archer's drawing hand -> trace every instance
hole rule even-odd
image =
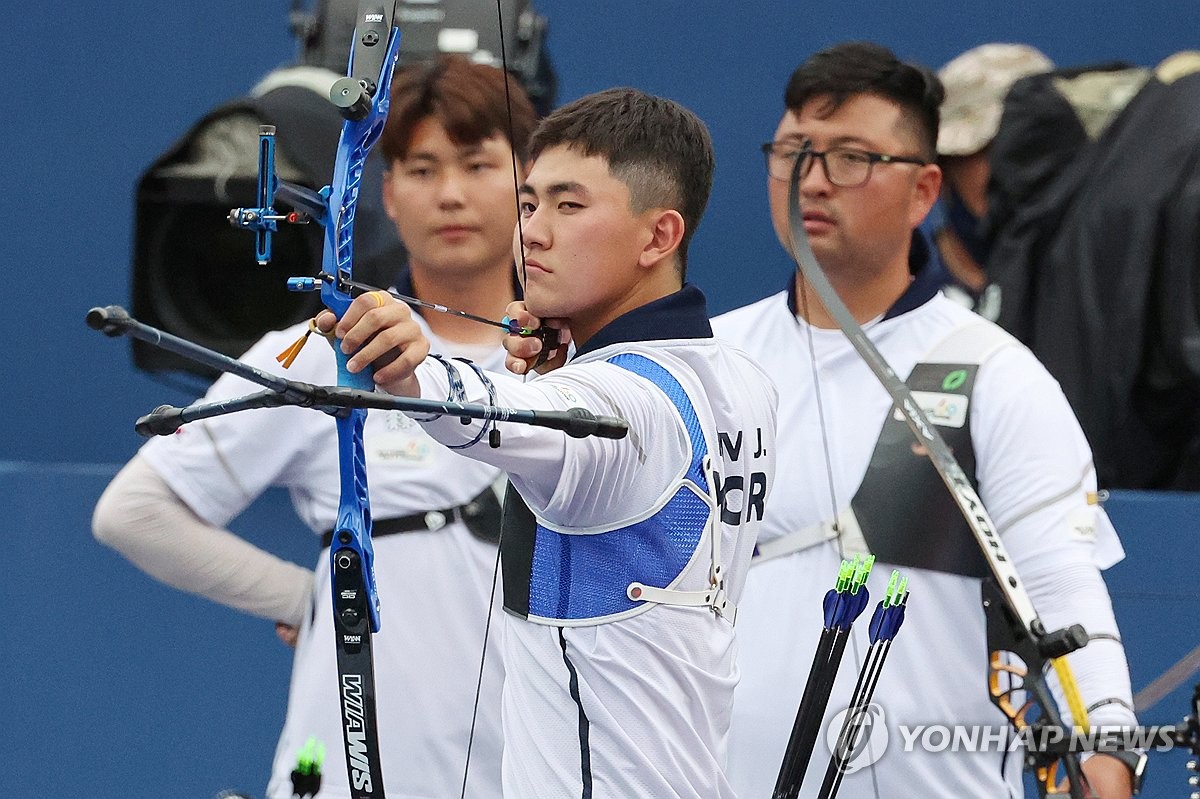
[[[375,367],[374,382],[389,393],[397,396],[420,397],[420,386],[413,372],[429,353],[430,345],[408,307],[384,292],[373,291],[356,298],[339,321],[330,311],[323,311],[316,319],[317,328],[326,333],[333,331],[343,352],[351,356],[346,367],[353,374],[371,366]]]
[[[558,344],[543,355],[543,343],[537,336],[524,336],[513,334],[506,336],[503,343],[506,353],[505,367],[516,375],[523,375],[532,370],[544,374],[560,367],[566,362],[567,346],[571,340],[570,330],[563,319],[549,319],[543,320],[531,314],[523,301],[516,301],[509,304],[506,309],[506,317],[529,330],[535,330],[544,325],[557,331]]]

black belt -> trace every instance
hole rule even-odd
[[[374,520],[372,524],[372,538],[416,531],[436,531],[454,522],[463,522],[474,536],[490,543],[497,543],[499,539],[502,509],[494,491],[489,486],[467,504],[441,510],[434,510],[397,517]],[[322,536],[322,548],[329,548],[333,539],[333,530],[328,530]]]

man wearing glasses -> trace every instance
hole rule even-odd
[[[908,575],[912,602],[873,696],[884,717],[852,760],[841,796],[997,797],[1021,794],[1021,751],[1011,751],[1007,720],[990,699],[986,628],[980,593],[986,566],[949,493],[892,410],[891,400],[799,271],[785,291],[715,319],[714,332],[745,350],[774,376],[780,390],[777,484],[767,510],[738,618],[741,682],[736,695],[730,745],[730,779],[739,796],[764,797],[772,792],[823,623],[821,601],[844,557],[872,551],[879,559],[868,585],[874,601],[881,598],[893,565]],[[1100,571],[1123,557],[1122,547],[1098,503],[1089,447],[1058,386],[1028,350],[991,324],[939,294],[924,240],[915,231],[937,198],[942,176],[934,161],[942,89],[935,76],[870,43],[848,43],[815,54],[792,75],[785,94],[786,109],[765,151],[772,218],[779,241],[790,251],[787,192],[796,160],[804,230],[820,266],[866,334],[913,390],[975,484],[1040,615],[1050,630],[1081,623],[1094,639],[1070,658],[1092,725],[1134,725],[1127,664]],[[868,613],[854,626],[800,796],[816,797],[836,734],[868,649]],[[1115,757],[1097,755],[1083,764],[1093,790],[1102,798],[1130,796],[1131,768]],[[976,730],[976,746],[939,746],[940,737],[921,738],[920,725]]]

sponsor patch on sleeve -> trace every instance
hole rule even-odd
[[[1068,518],[1068,529],[1070,537],[1074,540],[1094,543],[1097,537],[1096,520],[1096,507],[1085,507],[1073,511]]]

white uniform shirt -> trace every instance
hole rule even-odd
[[[631,617],[587,626],[554,626],[507,614],[504,791],[508,797],[635,797],[711,799],[734,796],[724,773],[729,712],[736,678],[733,625],[707,608],[658,605]],[[481,443],[465,452],[505,469],[537,518],[555,529],[580,532],[631,523],[649,514],[669,483],[684,472],[692,455],[676,409],[659,387],[606,360],[623,352],[645,356],[670,371],[695,408],[708,451],[723,475],[773,474],[774,446],[755,454],[755,440],[774,441],[774,389],[762,371],[740,354],[711,339],[702,295],[691,287],[622,316],[595,336],[568,366],[524,384],[508,375],[491,375],[500,406],[564,410],[575,406],[626,419],[631,425],[627,439],[571,438],[558,431],[501,423],[502,445],[494,450]],[[758,528],[756,516],[742,512],[739,525],[720,525],[727,591],[737,602]],[[446,399],[448,386],[444,367],[428,361],[417,370],[425,399]],[[448,418],[426,423],[426,429],[447,444],[471,439],[479,427]],[[702,542],[677,587],[701,588],[707,581],[711,552]],[[470,401],[487,401],[487,392],[470,369],[460,368]],[[742,443],[736,457],[719,444],[720,433],[733,442],[740,431]],[[745,511],[737,492],[728,493],[727,508]]]
[[[374,567],[381,608],[381,630],[373,639],[381,763],[387,795],[399,799],[438,799],[459,796],[497,551],[456,522],[436,531],[407,532],[376,538]],[[269,486],[286,486],[299,516],[317,535],[334,527],[340,494],[335,419],[312,409],[289,407],[248,411],[187,424],[175,435],[147,442],[141,454],[195,512],[211,524],[224,526]],[[315,579],[312,613],[304,620],[295,654],[287,710],[267,793],[271,799],[292,799],[290,773],[307,738],[314,735],[327,746],[321,797],[349,797],[339,703],[328,554],[313,536]],[[364,432],[372,516],[377,520],[463,505],[499,478],[495,468],[462,457],[438,444],[402,412],[370,410]],[[503,680],[501,626],[493,623],[471,760],[468,797],[498,796],[501,760],[500,695]],[[336,383],[335,359],[328,342],[314,335],[290,369],[283,371],[274,358],[307,329],[302,325],[265,335],[241,360],[265,370],[313,384]],[[238,397],[260,388],[228,374],[213,384],[206,399]],[[503,354],[499,348],[485,366],[501,367]],[[431,337],[434,352],[454,351]]]
[[[1057,384],[1026,348],[1014,345],[1000,350],[979,371],[972,397],[971,426],[979,491],[1048,630],[1081,622],[1090,633],[1116,632],[1109,600],[1094,566],[1107,567],[1124,555],[1104,514],[1086,504],[1086,492],[1096,490],[1089,448]],[[924,752],[918,742],[909,753],[898,725],[1008,724],[989,699],[986,680],[987,658],[978,579],[907,568],[911,597],[904,624],[894,643],[873,698],[886,714],[888,742],[874,767],[849,773],[840,791],[843,796],[997,797],[1020,794],[1020,753]],[[760,539],[766,541],[833,518],[829,468],[839,511],[847,507],[866,471],[891,399],[841,331],[811,328],[792,313],[784,292],[714,319],[715,334],[745,350],[776,379],[780,389],[778,474]],[[736,697],[730,747],[730,779],[741,797],[769,796],[774,786],[821,629],[821,596],[833,585],[841,555],[834,541],[751,567],[738,621],[741,680]],[[908,311],[865,325],[869,337],[902,378],[951,331],[980,319],[939,294]],[[892,568],[878,562],[868,585],[872,598],[847,647],[800,796],[815,796],[829,761],[829,720],[847,706],[868,646],[867,624]],[[1128,674],[1120,645],[1102,639],[1070,657],[1086,703],[1117,697],[1130,701]],[[1094,711],[1092,724],[1133,724],[1132,714],[1115,704]],[[1086,576],[1077,591],[1046,590],[1058,571]],[[832,464],[827,468],[817,407],[819,389]],[[819,378],[814,382],[810,334]]]

